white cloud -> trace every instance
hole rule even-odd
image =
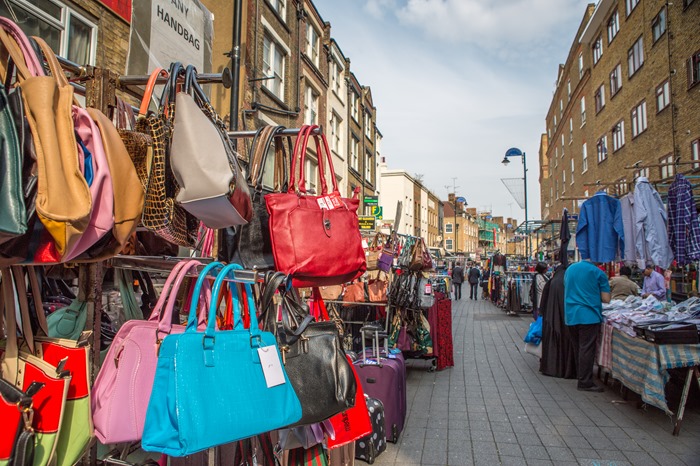
[[[582,17],[587,0],[409,0],[395,12],[402,23],[423,29],[429,36],[450,42],[475,44],[485,49],[501,52],[511,49],[523,50],[551,37],[553,31],[561,30],[562,24],[570,28],[571,20]],[[573,32],[564,29],[569,35]]]
[[[382,19],[384,16],[385,10],[391,10],[395,9],[396,5],[396,0],[367,0],[364,8],[366,12],[376,19]]]

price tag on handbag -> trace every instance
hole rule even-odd
[[[317,197],[317,202],[320,208],[322,209],[329,210],[329,208],[324,197],[319,197],[318,199]]]
[[[280,359],[275,345],[258,348],[259,356],[268,389],[285,383],[285,379]]]
[[[336,191],[328,195],[329,199],[330,198],[332,206],[333,209],[342,207],[342,203],[339,195]]]
[[[429,283],[425,285],[424,294],[428,295],[432,294],[432,285]]]

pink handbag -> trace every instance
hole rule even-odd
[[[26,62],[26,65],[32,76],[45,76],[43,65],[39,60],[35,51],[24,32],[20,29],[18,25],[9,19],[4,17],[0,17],[0,25],[18,44]]]
[[[100,132],[96,124],[87,111],[75,102],[72,107],[73,124],[78,138],[77,152],[80,156],[82,172],[87,180],[91,179],[89,186],[92,203],[89,225],[77,241],[64,254],[61,261],[70,261],[84,252],[114,228],[114,194],[112,181],[108,163]],[[40,38],[33,37],[42,50],[54,77],[62,85],[67,85],[67,80],[53,52],[46,42]],[[90,152],[91,158],[85,151]]]
[[[159,343],[170,333],[183,333],[186,327],[179,325],[172,325],[172,316],[179,289],[186,275],[202,264],[195,260],[179,262],[170,274],[148,321],[132,320],[127,322],[119,329],[108,351],[103,365],[94,383],[91,400],[95,435],[103,444],[137,441],[141,439],[148,405],[157,364]],[[199,325],[203,328],[211,295],[209,283],[205,281],[203,289],[204,299],[194,298],[199,300]],[[161,312],[167,300],[165,311]]]

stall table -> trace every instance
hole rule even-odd
[[[659,345],[647,341],[641,338],[632,337],[613,327],[612,332],[604,332],[600,344],[602,358],[599,362],[605,359],[605,346],[609,344],[612,358],[610,370],[613,377],[618,380],[626,387],[639,394],[644,402],[660,409],[670,416],[675,415],[668,407],[665,395],[665,386],[670,378],[667,370],[672,369],[687,368],[688,370],[678,410],[674,420],[674,435],[679,434],[691,381],[695,377],[700,385],[700,344],[681,344]],[[609,334],[612,341],[606,341]]]

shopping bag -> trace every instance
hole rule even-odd
[[[538,316],[538,317],[535,321],[531,323],[527,333],[526,334],[524,340],[525,343],[532,343],[536,345],[540,343],[542,336],[542,324],[543,326],[542,316]]]

